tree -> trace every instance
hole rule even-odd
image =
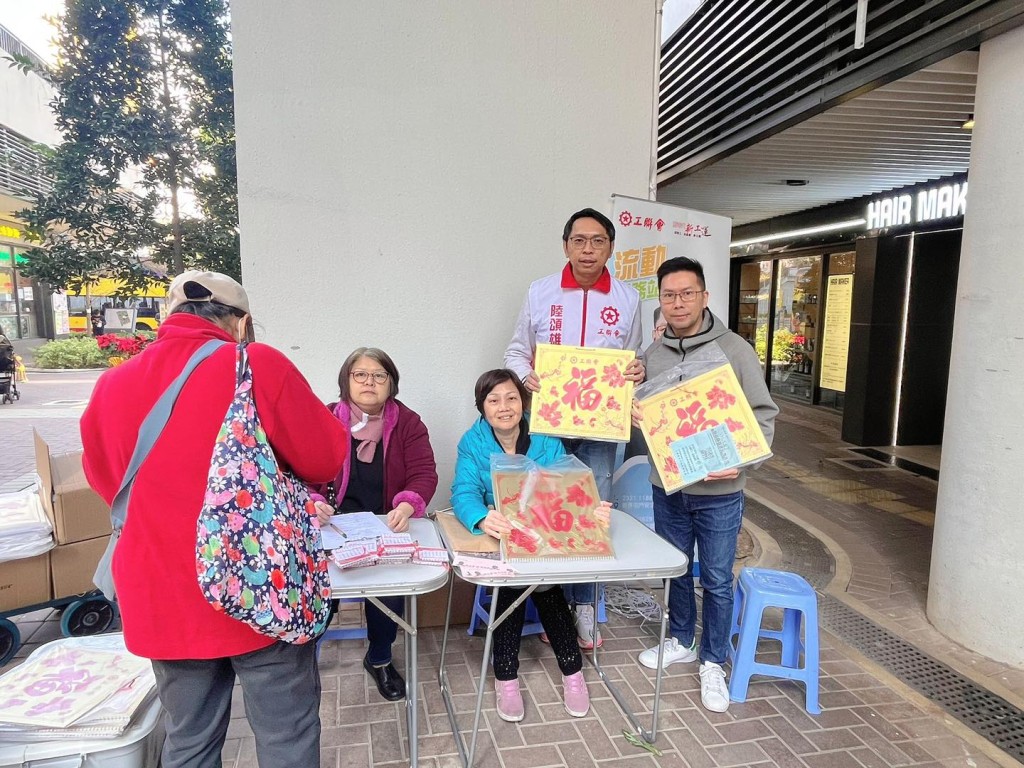
[[[48,75],[57,92],[52,104],[64,140],[46,161],[54,188],[35,197],[34,207],[20,212],[28,234],[42,246],[30,251],[26,273],[59,287],[76,287],[93,274],[104,273],[134,287],[146,280],[140,256],[165,264],[175,274],[187,267],[214,269],[239,277],[231,54],[227,0],[68,0],[65,14],[56,21],[59,63]],[[184,191],[193,190],[203,217],[190,216],[181,212]],[[139,175],[143,195],[124,192],[125,175]],[[169,217],[157,216],[162,206],[170,209]]]

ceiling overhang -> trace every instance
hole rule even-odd
[[[961,126],[974,111],[978,53],[968,50],[856,97],[729,156],[708,167],[658,187],[658,201],[732,217],[737,226],[968,171],[972,133]]]

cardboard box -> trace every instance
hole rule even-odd
[[[96,567],[105,550],[110,537],[108,535],[97,538],[58,546],[50,551],[50,570],[53,599],[85,593],[96,589],[93,580]]]
[[[417,603],[418,624],[419,628],[436,627],[443,627],[444,623],[448,592],[448,584],[440,589],[420,596]],[[451,626],[464,626],[469,624],[476,587],[453,574],[450,576],[455,580],[454,591],[452,599]]]
[[[53,524],[55,537],[58,544],[66,544],[93,539],[110,534],[112,530],[109,506],[89,486],[82,467],[82,452],[75,452],[55,455],[51,454],[49,447],[37,431],[34,430],[37,472],[42,481],[40,491],[42,503]]]
[[[49,552],[32,557],[13,560],[0,563],[0,612],[17,609],[45,602],[50,599],[51,591],[49,560]]]

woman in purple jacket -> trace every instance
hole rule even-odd
[[[392,359],[380,349],[361,347],[350,354],[339,370],[339,402],[330,406],[336,417],[351,430],[352,447],[330,493],[316,501],[322,525],[335,513],[367,511],[386,516],[387,525],[398,534],[407,531],[411,517],[422,517],[436,489],[438,480],[434,456],[426,427],[416,413],[397,400],[399,373]],[[405,682],[392,664],[391,647],[397,635],[397,624],[369,601],[364,603],[369,647],[362,665],[374,680],[381,695],[391,702],[405,697]],[[391,610],[401,616],[404,598],[379,598]]]

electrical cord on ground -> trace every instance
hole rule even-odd
[[[661,609],[654,599],[648,592],[619,585],[610,584],[605,586],[605,609],[627,618],[639,618],[644,620],[654,621],[660,618]]]

